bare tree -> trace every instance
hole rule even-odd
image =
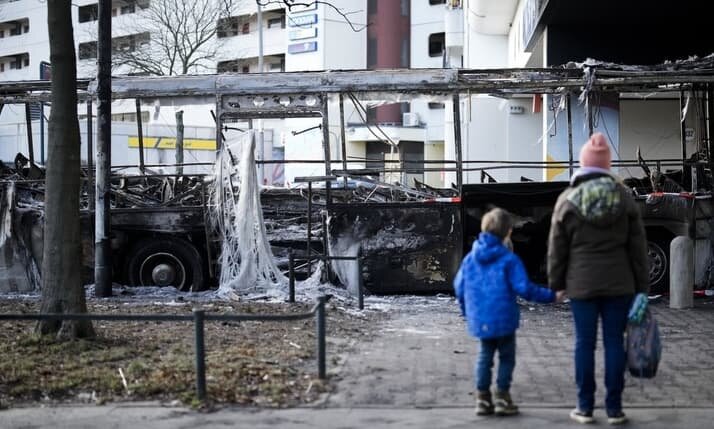
[[[80,137],[77,113],[76,60],[73,36],[71,9],[71,0],[48,0],[47,5],[52,73],[48,155],[46,174],[44,242],[42,269],[42,293],[41,312],[46,313],[86,313],[85,293],[81,280],[79,265],[81,258],[79,212],[80,172]],[[67,338],[91,337],[95,334],[90,321],[39,321],[35,331],[44,334],[56,334],[60,337]]]
[[[223,18],[229,17],[237,0],[151,0],[130,27],[134,35],[123,38],[116,38],[114,42],[114,62],[128,67],[130,73],[137,73],[162,76],[185,74],[213,68],[216,55],[221,45],[216,39]]]

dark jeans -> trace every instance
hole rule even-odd
[[[571,307],[574,319],[576,340],[575,349],[575,376],[578,389],[578,408],[583,411],[590,411],[594,408],[596,384],[595,379],[595,353],[597,338],[597,330],[598,318],[602,320],[603,341],[605,352],[605,385],[606,389],[605,406],[608,414],[622,410],[622,403],[621,399],[624,386],[624,375],[626,360],[624,341],[624,332],[626,327],[628,311],[632,300],[632,296],[626,296],[604,297],[582,300],[571,299]]]
[[[481,346],[475,369],[476,388],[480,391],[486,391],[490,390],[494,357],[497,350],[499,354],[499,364],[496,384],[499,391],[509,391],[515,366],[516,343],[515,334],[489,339],[481,339]]]

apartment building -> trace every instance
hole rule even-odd
[[[258,10],[255,1],[242,0],[216,13],[215,33],[204,46],[212,54],[184,70],[163,68],[162,74],[201,73],[242,73],[345,69],[461,67],[463,53],[463,37],[461,0],[338,0],[287,9],[280,2],[272,2]],[[453,126],[443,122],[449,111],[448,103],[417,99],[369,109],[367,117],[361,118],[355,107],[347,103],[345,109],[348,128],[346,156],[353,162],[350,166],[383,165],[383,159],[419,161],[445,159],[444,141]],[[45,3],[37,0],[0,0],[3,12],[0,27],[0,80],[27,80],[45,78],[49,56]],[[166,7],[165,0],[113,0],[112,5],[112,47],[116,58],[113,74],[153,74],[132,64],[132,55],[159,59],[153,50],[161,34],[151,13],[157,7]],[[322,157],[322,150],[318,135],[310,132],[293,136],[292,131],[310,128],[309,119],[263,121],[265,147],[259,150],[261,156],[307,159]],[[96,0],[76,0],[72,6],[79,77],[92,77],[96,74],[98,4]],[[141,113],[145,126],[169,129],[175,122],[175,112],[182,109],[187,127],[196,127],[196,135],[211,136],[213,124],[207,106],[142,104]],[[14,139],[19,142],[0,151],[0,157],[7,159],[24,146],[23,117],[19,110],[15,116],[6,112],[0,120],[0,140],[7,142]],[[134,123],[137,116],[134,103],[115,103],[113,121]],[[332,153],[341,158],[338,127],[339,115],[336,103],[331,103]],[[387,178],[410,182],[415,179],[440,187],[446,182],[440,173]],[[115,163],[131,163],[138,159],[135,147],[124,150],[114,149]],[[398,150],[377,140],[369,129],[378,125],[388,134]],[[317,173],[314,166],[288,166],[287,177]],[[147,162],[165,159],[159,149],[147,149]],[[201,0],[193,6],[208,8],[223,2]],[[86,119],[86,107],[79,106],[80,119]],[[41,127],[33,126],[33,132],[38,133]]]
[[[555,67],[571,62],[583,62],[588,59],[625,64],[657,64],[695,56],[704,57],[714,52],[714,42],[700,30],[708,27],[709,16],[705,2],[684,0],[674,4],[635,0],[625,2],[614,0],[464,0],[464,68]],[[464,157],[473,160],[516,160],[529,161],[568,160],[567,119],[561,96],[515,97],[506,100],[480,96],[465,100],[463,111],[471,112],[464,120],[464,137],[469,143],[464,149]],[[686,153],[690,155],[701,149],[706,137],[694,108],[684,110],[684,127],[681,126],[682,107],[679,94],[670,92],[665,94],[599,94],[592,108],[595,113],[593,129],[607,134],[616,157],[633,160],[638,146],[646,159],[682,158],[682,128],[686,133]],[[524,177],[532,179],[561,180],[568,178],[568,170],[511,169],[491,172],[498,181],[517,181]],[[589,132],[585,106],[575,95],[570,98],[573,122],[573,139],[576,154]],[[684,103],[690,98],[694,107],[695,93],[684,93]],[[480,177],[472,172],[466,181],[479,182]],[[623,176],[642,173],[624,169],[620,172]]]

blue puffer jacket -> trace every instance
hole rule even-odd
[[[470,335],[483,339],[494,338],[513,334],[519,326],[519,308],[516,301],[517,294],[529,301],[546,303],[555,301],[555,292],[531,282],[520,258],[504,246],[498,237],[489,233],[481,233],[470,251],[463,260],[454,282],[455,292],[463,314],[466,318]]]

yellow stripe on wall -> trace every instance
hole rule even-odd
[[[568,171],[568,169],[564,167],[562,168],[549,168],[546,173],[547,181],[552,181],[556,178],[555,177],[567,171]],[[552,162],[556,161],[555,159],[548,154],[546,158],[547,162]]]
[[[170,137],[144,137],[143,140],[144,144],[144,148],[153,149],[176,149],[176,138]],[[212,139],[184,139],[184,149],[191,150],[216,150],[216,142]],[[128,147],[133,148],[139,148],[139,141],[138,136],[129,136]]]

